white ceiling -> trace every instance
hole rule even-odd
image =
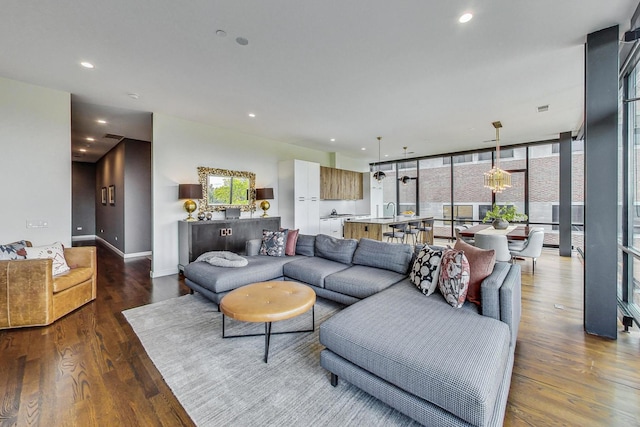
[[[403,145],[419,156],[491,146],[496,133],[490,122],[502,120],[501,141],[503,145],[556,138],[560,132],[579,130],[583,117],[583,82],[584,44],[587,34],[619,23],[622,36],[637,5],[637,0],[462,0],[458,1],[308,0],[177,1],[173,0],[68,0],[46,1],[3,0],[0,19],[0,76],[73,93],[73,101],[74,123],[74,149],[86,145],[85,137],[111,133],[146,140],[151,129],[142,132],[125,123],[127,110],[147,113],[135,115],[134,121],[148,122],[149,112],[163,113],[297,145],[373,161],[378,157],[376,136],[382,136],[382,152],[393,158],[403,158]],[[468,24],[457,23],[458,16],[470,10],[475,16]],[[98,128],[91,121],[100,113],[111,122]],[[92,71],[78,66],[82,60],[96,64]],[[238,36],[250,41],[245,47],[235,42]],[[546,113],[537,113],[537,106],[550,105]],[[119,119],[120,128],[108,116],[112,113]],[[226,37],[216,36],[216,30],[225,30]],[[96,106],[109,106],[104,113]]]

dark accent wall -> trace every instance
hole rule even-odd
[[[617,224],[618,148],[618,82],[619,62],[618,58],[619,32],[618,25],[588,35],[585,50],[585,221],[584,304],[584,326],[587,333],[616,339],[617,335],[617,262],[618,251],[617,242]]]
[[[96,171],[96,194],[100,195],[103,187],[115,186],[115,204],[102,204],[101,197],[96,197],[96,235],[109,243],[125,254],[151,251],[151,146],[150,142],[128,139],[124,139],[115,147],[98,161]]]
[[[152,230],[151,223],[152,214],[151,209],[152,180],[151,171],[151,144],[145,141],[131,140],[126,140],[125,151],[125,191],[124,195],[125,221],[125,253],[134,253],[151,251]]]
[[[96,213],[96,193],[95,189],[96,185],[96,166],[94,163],[72,162],[72,236],[91,236],[95,235]]]

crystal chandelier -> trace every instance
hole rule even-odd
[[[503,170],[499,167],[500,157],[500,153],[499,130],[502,126],[500,121],[497,121],[492,123],[492,124],[496,130],[496,159],[495,166],[489,171],[484,173],[484,187],[491,189],[495,193],[500,193],[505,189],[511,187],[511,174],[508,172]]]

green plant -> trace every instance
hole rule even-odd
[[[492,221],[497,219],[501,219],[505,220],[509,222],[513,222],[526,221],[528,218],[526,214],[518,213],[514,205],[501,205],[494,204],[492,210],[488,211],[483,219],[483,223]]]

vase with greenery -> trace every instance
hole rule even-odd
[[[483,223],[492,222],[493,227],[496,229],[506,229],[509,225],[510,222],[517,222],[526,221],[528,218],[526,214],[518,213],[515,206],[511,205],[501,205],[494,204],[492,210],[488,211],[483,219]]]

